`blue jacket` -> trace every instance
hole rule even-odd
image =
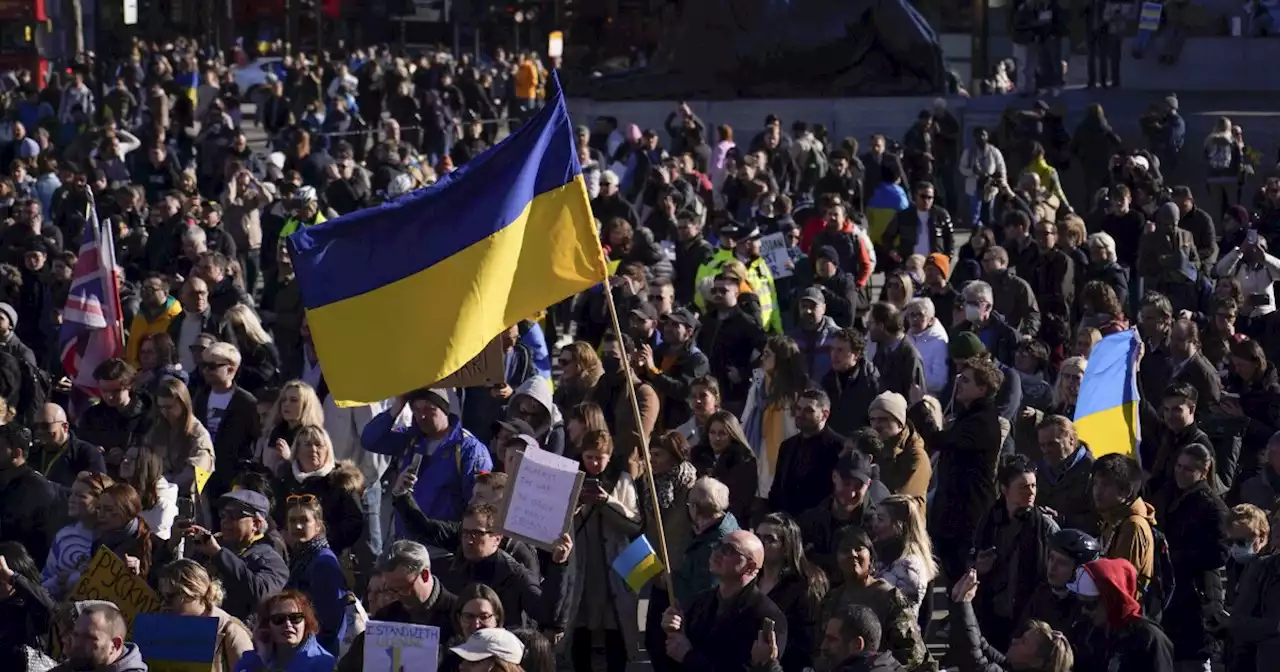
[[[320,623],[321,628],[318,637],[320,645],[329,651],[337,651],[349,591],[343,570],[335,553],[329,548],[323,548],[299,573],[291,573],[285,588],[295,588],[306,594],[313,606]]]
[[[552,369],[551,354],[542,327],[536,322],[522,323],[522,332],[518,341],[529,349],[537,375],[540,375],[548,380],[552,380]],[[523,328],[524,323],[528,325],[527,329]]]
[[[247,651],[239,661],[233,672],[332,672],[336,666],[336,657],[321,646],[313,634],[305,640],[286,665],[281,668],[272,663],[264,662],[256,650]]]
[[[427,517],[440,520],[459,521],[470,498],[477,474],[494,469],[488,448],[472,434],[463,428],[457,418],[451,416],[451,430],[432,456],[425,455],[426,438],[414,423],[407,427],[394,427],[395,419],[388,410],[373,418],[364,428],[361,438],[362,445],[368,452],[396,457],[400,468],[407,466],[415,454],[422,454],[423,458],[414,492],[414,499]]]

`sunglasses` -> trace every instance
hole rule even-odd
[[[310,504],[318,501],[317,497],[313,494],[294,494],[296,495],[291,495],[286,498],[286,504],[289,505],[296,504]]]
[[[305,619],[304,613],[296,612],[284,614],[274,614],[270,616],[269,621],[273,626],[283,626],[286,622],[295,625],[302,623]]]

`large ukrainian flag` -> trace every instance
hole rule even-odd
[[[1137,384],[1137,360],[1140,344],[1136,331],[1131,330],[1107,336],[1097,343],[1091,351],[1078,397],[1074,421],[1078,439],[1086,443],[1096,457],[1117,452],[1136,458],[1140,431],[1138,419],[1139,399]]]
[[[329,386],[341,406],[370,403],[432,384],[451,374],[477,355],[494,337],[522,319],[607,279],[604,261],[562,93],[557,93],[544,109],[517,132],[433,186],[379,207],[363,210],[293,234],[288,240],[313,339]]]

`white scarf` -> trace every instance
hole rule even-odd
[[[325,465],[314,471],[310,472],[302,472],[296,459],[290,462],[293,475],[295,479],[298,483],[302,483],[312,477],[326,477],[335,467],[335,462],[331,455]]]

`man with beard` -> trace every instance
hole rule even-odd
[[[827,315],[827,304],[825,295],[819,287],[809,287],[799,297],[799,324],[787,334],[796,342],[806,362],[811,379],[820,381],[831,368],[830,343],[831,337],[840,329],[836,322]]]
[[[106,470],[102,452],[98,447],[76,437],[71,430],[65,410],[56,404],[49,403],[41,408],[33,425],[35,432],[35,446],[30,455],[30,462],[52,483],[59,487],[60,492],[69,496],[71,487],[80,472],[104,474]]]
[[[701,323],[692,311],[682,307],[661,318],[663,341],[656,351],[650,349],[648,345],[642,345],[636,355],[635,369],[643,380],[649,383],[660,396],[661,404],[661,426],[668,428],[678,427],[689,420],[693,413],[690,403],[691,390],[695,380],[707,374],[709,370],[709,359],[697,346],[694,337]]]
[[[798,434],[783,441],[780,445],[772,484],[760,494],[767,497],[770,512],[782,512],[795,518],[820,503],[832,490],[831,472],[842,451],[845,438],[828,428],[832,402],[822,390],[811,389],[801,393],[793,408]]]
[[[74,630],[70,639],[72,645],[67,652],[69,661],[53,669],[59,672],[71,672],[79,670],[98,670],[104,672],[145,672],[148,668],[137,645],[126,641],[127,623],[123,614],[113,603],[105,601],[93,601],[81,611],[76,620]]]
[[[882,637],[882,629],[879,619],[871,609],[865,606],[856,605],[844,608],[823,624],[820,657],[816,662],[819,670],[826,672],[901,672],[905,670],[890,653],[877,651]]]

